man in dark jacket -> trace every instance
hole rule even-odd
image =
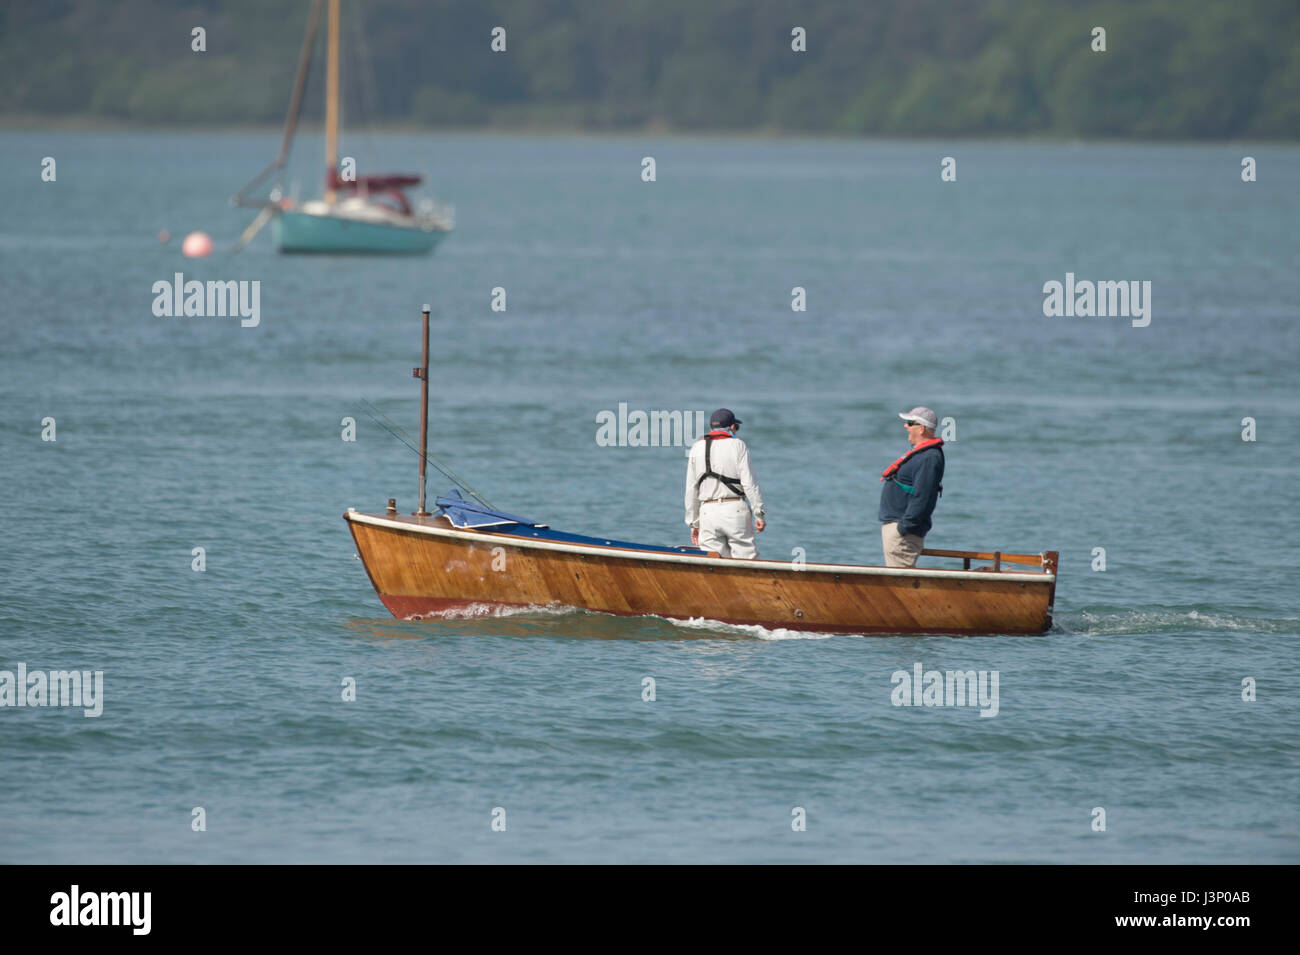
[[[883,485],[878,516],[882,524],[882,542],[886,567],[913,567],[923,548],[924,537],[931,528],[931,516],[942,488],[941,484],[944,471],[943,440],[935,437],[938,420],[934,411],[924,407],[918,407],[899,415],[904,421],[911,450],[892,464],[882,475]]]

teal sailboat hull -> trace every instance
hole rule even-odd
[[[378,222],[368,222],[336,216],[283,211],[276,215],[272,223],[274,241],[280,252],[287,253],[428,254],[446,233],[443,229],[429,229]]]

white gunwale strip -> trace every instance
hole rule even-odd
[[[349,509],[344,519],[375,526],[482,543],[493,540],[527,549],[538,549],[591,556],[726,568],[780,571],[788,573],[823,573],[951,579],[965,579],[1009,583],[1050,583],[1055,581],[1055,575],[1047,573],[1023,572],[982,572],[958,570],[889,568],[850,565],[806,563],[803,570],[795,571],[791,562],[753,559],[712,558],[642,551],[613,547],[593,547],[486,532],[477,533],[394,520]]]

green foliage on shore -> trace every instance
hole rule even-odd
[[[1300,134],[1300,3],[1292,0],[543,0],[344,0],[343,81],[347,122],[466,126],[615,129],[770,130],[887,136],[1020,135],[1215,139],[1250,136],[1292,140]],[[104,119],[156,124],[275,123],[283,118],[307,15],[307,0],[121,0],[43,0],[0,5],[0,116]],[[318,55],[303,115],[320,117],[322,56]],[[191,30],[205,28],[207,52],[191,51]],[[490,50],[492,29],[506,28],[506,52]],[[807,52],[791,50],[792,28],[806,29]],[[1106,52],[1093,51],[1093,28],[1106,29]]]

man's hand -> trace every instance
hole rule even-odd
[[[699,529],[694,527],[691,530],[691,542],[692,546],[699,547]]]
[[[766,520],[762,518],[756,518],[755,523],[756,531],[761,533],[764,529],[766,525]]]

